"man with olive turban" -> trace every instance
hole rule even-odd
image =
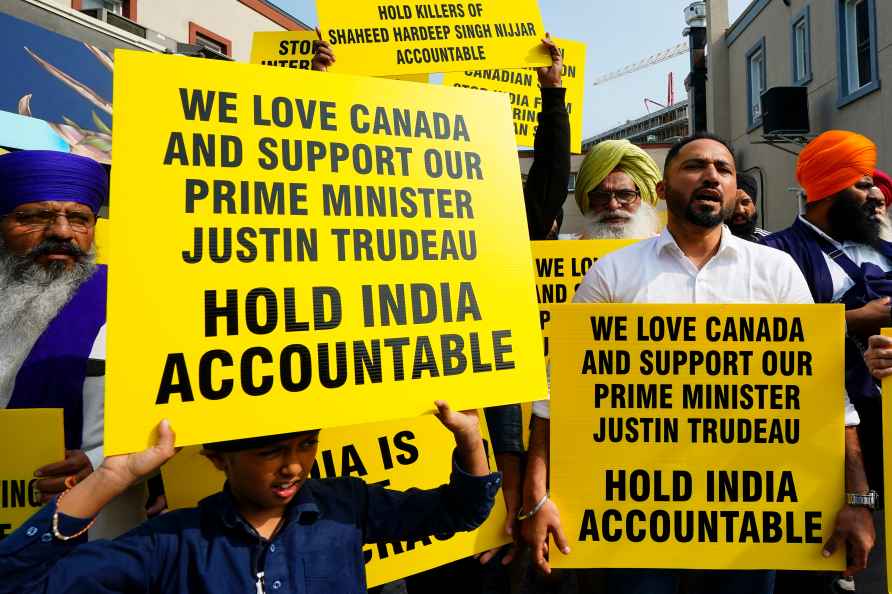
[[[638,239],[653,236],[659,231],[659,220],[654,207],[657,200],[656,184],[663,178],[660,170],[647,152],[626,140],[608,140],[595,145],[586,156],[577,175],[575,194],[576,202],[585,218],[585,226],[581,235],[581,239]]]

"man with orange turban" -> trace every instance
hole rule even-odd
[[[846,307],[846,392],[858,414],[846,414],[847,500],[851,505],[864,504],[869,508],[875,506],[878,500],[877,490],[882,490],[882,459],[880,393],[865,366],[862,352],[868,336],[879,333],[879,328],[890,325],[890,297],[892,293],[892,275],[886,275],[892,268],[892,244],[881,240],[879,211],[884,199],[871,195],[877,158],[877,147],[867,137],[851,132],[834,130],[822,134],[808,144],[798,158],[796,176],[807,197],[805,211],[789,228],[764,238],[763,244],[788,252],[802,270],[816,303],[844,303]],[[859,446],[863,446],[864,472],[850,472],[849,463],[857,459],[861,467]],[[865,508],[853,508],[852,517],[859,512],[863,523],[872,522]],[[784,576],[779,576],[778,592],[786,591],[782,587]],[[804,576],[796,575],[800,587]]]

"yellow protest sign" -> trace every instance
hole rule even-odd
[[[553,567],[840,570],[844,567],[844,552],[824,560],[821,547],[833,532],[836,513],[844,502],[844,367],[843,356],[844,314],[842,305],[712,305],[570,304],[553,308],[553,333],[561,338],[553,344],[551,411],[551,492],[571,547],[570,555],[551,554]]]
[[[116,112],[110,267],[105,452],[113,454],[144,449],[161,418],[171,419],[182,445],[414,416],[432,411],[434,398],[443,397],[459,410],[540,398],[546,386],[528,236],[507,101],[499,95],[395,81],[120,51],[116,59]],[[147,225],[157,228],[165,239],[147,251],[143,235]],[[145,204],[153,205],[147,222]]]
[[[536,273],[536,288],[540,314],[540,326],[543,335],[546,360],[549,356],[549,345],[553,336],[550,323],[551,317],[551,307],[556,304],[571,303],[577,288],[588,270],[597,260],[611,252],[618,250],[634,243],[639,240],[550,240],[532,242],[532,249]]]
[[[385,4],[372,0],[356,0],[349,3],[317,1],[317,11],[323,36],[331,44],[337,58],[333,69],[338,72],[368,75],[395,75],[454,71],[483,68],[515,68],[550,64],[549,54],[541,46],[540,40],[546,35],[536,0],[492,0],[431,4]]]
[[[271,32],[254,32],[253,36],[250,63],[281,67],[294,69],[309,70],[314,53],[313,43],[318,37],[315,31],[275,31]]]
[[[451,458],[455,444],[452,435],[431,414],[413,419],[327,429],[320,432],[320,444],[312,476],[318,478],[357,476],[369,483],[385,483],[390,489],[404,490],[415,487],[426,489],[448,483],[452,465]],[[448,539],[427,538],[412,542],[383,543],[366,546],[364,551],[368,586],[374,587],[506,544],[509,540],[504,531],[506,512],[503,497],[499,494],[490,517],[475,531],[456,534]],[[223,484],[223,474],[215,469],[199,452],[198,446],[184,449],[162,468],[166,496],[170,509],[195,506],[200,499],[220,490]],[[480,416],[484,439],[489,441],[482,410]],[[491,449],[487,448],[491,468],[497,468]]]
[[[882,406],[882,431],[884,484],[892,486],[892,444],[892,428],[890,424],[892,420],[892,413],[889,406]],[[892,379],[886,377],[882,382],[882,396],[885,403],[892,402]],[[892,557],[887,539],[884,544],[886,548],[885,556],[886,562],[886,576],[892,575]],[[892,514],[887,512],[883,514],[885,525],[885,535],[892,535]],[[883,328],[881,332],[883,336],[892,337],[892,328]],[[892,588],[887,591],[892,592]]]
[[[511,70],[466,70],[462,72],[449,72],[443,76],[443,85],[508,93],[511,103],[516,139],[518,146],[533,147],[538,120],[542,105],[537,72],[533,69]],[[586,47],[584,43],[562,39],[554,39],[564,58],[564,65],[562,73],[562,84],[566,89],[565,100],[570,122],[571,138],[571,152],[582,153],[582,131],[585,78]]]
[[[109,231],[109,223],[108,219],[102,218],[97,218],[94,235],[94,242],[98,264],[108,264],[109,245],[108,241]]]
[[[297,69],[310,70],[314,51],[314,42],[318,37],[315,31],[278,31],[274,32],[254,32],[251,56],[251,63]],[[428,73],[391,76],[384,76],[391,79],[425,83],[430,82]]]
[[[34,477],[34,471],[43,466],[63,460],[65,456],[62,409],[0,409],[0,448],[5,453],[0,471],[0,541],[15,530],[41,507],[40,496],[34,485],[38,479]]]

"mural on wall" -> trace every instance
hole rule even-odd
[[[4,58],[6,76],[0,82],[0,110],[45,120],[54,133],[60,137],[73,153],[84,155],[105,163],[111,161],[111,100],[113,65],[111,56],[95,47],[49,31],[5,14],[0,14],[0,53]],[[12,148],[27,148],[16,143],[23,142],[11,136],[11,129],[0,126],[0,145]]]

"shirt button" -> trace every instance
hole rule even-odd
[[[45,543],[47,543],[51,541],[53,537],[52,538],[52,534],[48,533],[44,533],[41,537],[41,541]]]
[[[28,537],[33,536],[37,534],[38,530],[36,527],[32,526],[27,529],[26,534]]]
[[[277,580],[272,583],[272,587],[275,591],[276,590],[280,589],[282,585],[281,581]]]
[[[276,546],[275,544],[271,544],[269,548],[269,551],[274,553],[276,550]]]

